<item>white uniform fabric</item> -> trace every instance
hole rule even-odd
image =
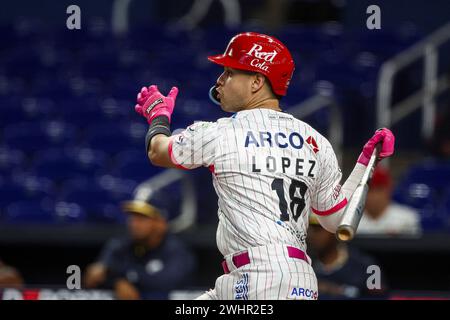
[[[196,299],[201,300],[255,300],[259,299],[266,300],[318,300],[317,280],[314,271],[309,262],[289,257],[287,253],[286,245],[268,245],[268,246],[254,247],[248,249],[251,263],[238,269],[232,264],[232,255],[225,256],[225,260],[230,268],[230,273],[220,276],[216,281],[214,289],[209,291]]]
[[[173,136],[169,148],[172,161],[180,167],[190,169],[206,165],[213,173],[213,183],[218,196],[218,209],[219,222],[216,239],[219,250],[226,257],[250,248],[278,245],[278,249],[262,250],[267,259],[275,262],[259,268],[253,263],[241,268],[239,273],[221,276],[216,284],[216,292],[219,299],[233,297],[229,291],[234,280],[239,281],[243,269],[248,273],[250,284],[258,277],[252,273],[263,274],[267,277],[268,271],[282,278],[298,277],[300,279],[288,280],[299,286],[314,286],[306,289],[317,291],[315,278],[305,278],[305,274],[313,274],[312,269],[302,260],[291,258],[286,261],[283,254],[286,245],[296,247],[306,252],[306,235],[310,210],[319,215],[330,215],[345,206],[347,200],[341,191],[340,183],[342,176],[335,154],[328,140],[307,124],[286,113],[260,108],[238,112],[230,118],[223,118],[215,122],[199,122],[190,126],[180,134]],[[259,291],[251,288],[249,297],[254,299],[262,297]],[[271,294],[265,293],[271,299],[286,298],[285,293]],[[272,278],[272,281],[279,283],[281,279]]]
[[[395,203],[391,203],[386,209],[382,215],[378,219],[374,219],[365,213],[362,217],[357,232],[358,235],[420,235],[421,231],[420,216],[418,212],[409,207]]]

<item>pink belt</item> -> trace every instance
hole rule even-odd
[[[232,257],[232,261],[235,267],[239,268],[248,264],[251,262],[250,259],[248,251],[247,251],[237,254]],[[308,262],[306,254],[301,250],[295,247],[289,246],[287,246],[288,256],[292,258],[295,258],[303,260],[307,262]],[[226,260],[222,261],[222,266],[225,274],[231,273],[230,272],[230,270],[227,264]]]

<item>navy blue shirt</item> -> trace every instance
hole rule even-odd
[[[367,280],[371,275],[371,273],[367,273],[367,268],[371,265],[378,265],[374,258],[353,248],[348,248],[348,258],[340,268],[328,272],[322,268],[317,259],[313,260],[313,265],[319,284],[319,299],[359,299],[382,298],[384,297],[386,286],[386,279],[383,278],[383,272],[381,275],[381,290],[369,290],[367,287]],[[320,285],[327,285],[327,289],[320,291]]]
[[[168,234],[161,243],[159,247],[150,250],[144,246],[135,244],[130,238],[113,239],[108,242],[103,249],[100,255],[99,262],[105,265],[108,270],[107,284],[112,285],[116,279],[122,278],[126,279],[136,286],[140,293],[142,298],[159,298],[166,299],[169,291],[181,287],[186,284],[191,280],[196,263],[193,255],[176,236]]]

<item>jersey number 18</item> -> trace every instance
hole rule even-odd
[[[289,201],[290,199],[289,207],[295,221],[296,223],[300,216],[306,204],[304,199],[307,189],[307,185],[303,182],[296,180],[292,179],[291,183],[289,187]],[[283,179],[279,178],[274,179],[271,185],[272,190],[275,190],[278,196],[279,200],[279,206],[281,214],[279,219],[282,221],[289,221],[289,216],[286,198],[285,197],[283,185]],[[301,198],[294,195],[298,189],[301,197]]]

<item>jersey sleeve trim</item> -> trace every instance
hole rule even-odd
[[[177,168],[185,170],[189,170],[189,168],[187,168],[178,163],[173,154],[173,149],[172,151],[173,145],[173,137],[172,137],[169,142],[168,150],[169,156],[172,162]]]
[[[324,211],[320,211],[313,208],[311,208],[313,212],[314,213],[320,216],[327,216],[332,214],[338,211],[347,205],[347,198],[344,198],[342,201],[333,207],[329,209]]]

